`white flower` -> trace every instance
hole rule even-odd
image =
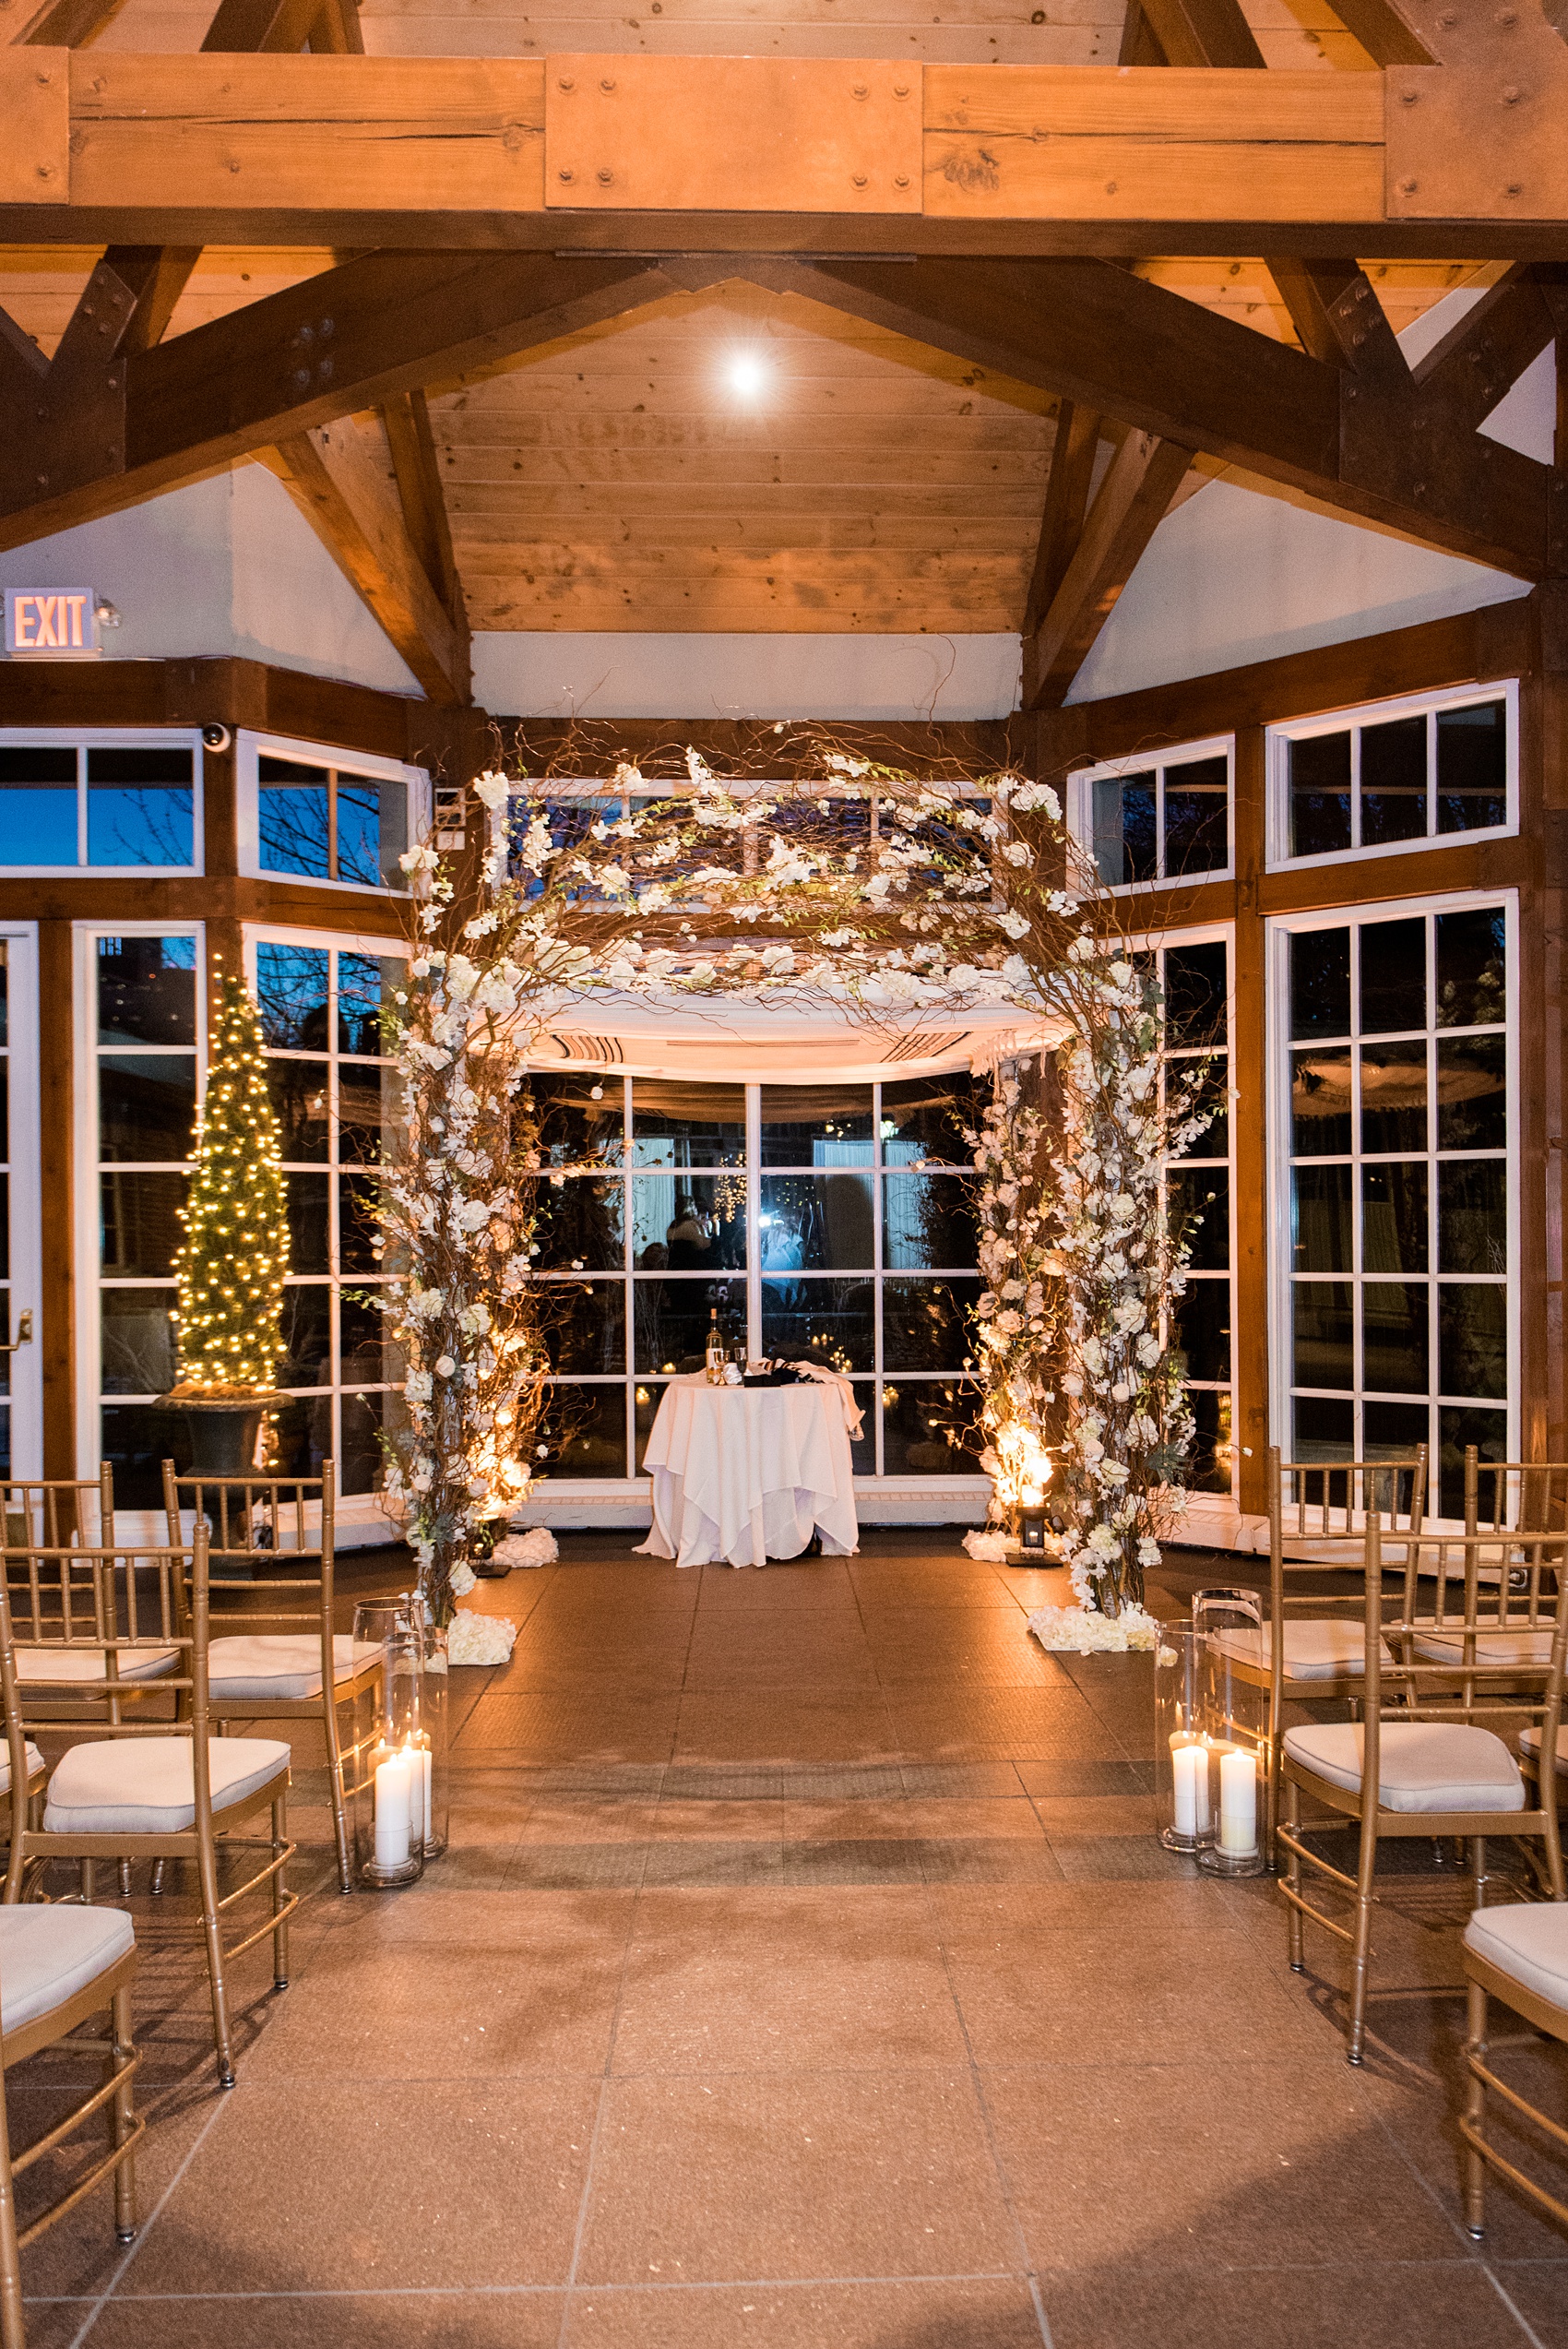
[[[518,1533],[510,1533],[496,1544],[493,1555],[496,1560],[510,1568],[537,1568],[554,1562],[560,1554],[554,1535],[547,1528],[536,1527]]]
[[[494,811],[505,806],[510,787],[505,776],[493,771],[487,771],[475,781],[473,787],[476,795],[487,808]]]
[[[459,1609],[453,1617],[447,1632],[447,1659],[450,1665],[496,1665],[509,1662],[519,1627],[506,1618]]]
[[[437,1358],[434,1366],[436,1375],[444,1378],[453,1377],[457,1366],[456,1361],[448,1354],[444,1353]]]
[[[1003,850],[1002,853],[1006,862],[1017,868],[1026,868],[1033,864],[1033,853],[1028,844],[1020,841],[1008,843]]]
[[[466,1559],[459,1559],[452,1568],[449,1578],[450,1587],[455,1596],[465,1596],[477,1586],[477,1576]]]

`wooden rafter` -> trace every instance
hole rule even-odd
[[[798,292],[1087,406],[1138,429],[1237,464],[1336,507],[1526,578],[1539,578],[1547,567],[1548,514],[1557,488],[1551,470],[1473,433],[1440,401],[1423,401],[1414,387],[1396,397],[1099,261],[916,261],[907,265],[837,259],[814,262],[748,261],[744,273],[758,282]]]
[[[1038,629],[1058,590],[1082,535],[1099,438],[1100,419],[1097,413],[1063,399],[1058,411],[1039,543],[1025,607],[1023,629],[1026,638]]]
[[[1212,456],[1431,543],[1532,579],[1548,570],[1548,512],[1558,487],[1550,469],[1473,432],[1449,403],[1415,387],[1396,394],[1289,349],[1114,267],[1095,261],[790,260],[704,261],[701,271],[803,296],[1097,411],[1131,429]],[[0,446],[0,545],[16,544],[110,511],[423,385],[453,379],[670,294],[690,271],[628,256],[504,256],[480,261],[380,252],[363,256],[125,361],[105,376],[99,407],[77,422],[63,410],[45,427],[22,421]]]
[[[453,552],[450,526],[424,392],[417,389],[388,399],[382,412],[389,453],[407,531],[421,565],[456,624],[463,624],[462,590]]]
[[[1128,434],[1100,484],[1066,570],[1039,625],[1024,645],[1023,707],[1035,709],[1061,704],[1192,464],[1193,451],[1146,434]]]
[[[430,699],[447,705],[469,699],[468,637],[432,583],[410,531],[386,435],[379,423],[346,418],[324,428],[290,435],[264,458],[405,661]]]
[[[1413,370],[1419,387],[1447,400],[1478,426],[1532,363],[1556,338],[1568,332],[1568,270],[1518,266],[1491,288]]]
[[[125,0],[46,0],[46,5],[35,11],[11,37],[14,42],[31,46],[56,46],[68,49],[86,47],[113,20],[125,4]]]
[[[363,54],[363,44],[359,24],[357,0],[222,0],[201,44],[203,53],[297,53],[307,46],[318,54]]]
[[[426,255],[374,254],[361,257],[110,367],[90,417],[60,401],[0,443],[0,544],[14,545],[127,506],[427,383],[468,373],[669,293],[673,284],[646,262],[624,258],[505,256],[481,262]],[[46,363],[12,328],[31,356],[14,354],[11,367],[36,368],[16,407],[19,428]],[[130,308],[130,293],[108,272],[116,317]]]

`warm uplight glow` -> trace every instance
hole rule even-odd
[[[769,380],[769,371],[760,356],[751,352],[741,351],[731,353],[727,362],[726,374],[730,388],[742,399],[751,400],[759,399],[766,388]]]

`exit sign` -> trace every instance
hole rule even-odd
[[[6,653],[12,657],[58,660],[97,658],[101,651],[97,612],[100,600],[92,590],[7,590],[5,594],[5,641]]]

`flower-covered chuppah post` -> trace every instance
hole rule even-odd
[[[407,981],[384,1016],[400,1085],[394,1143],[384,1166],[378,1212],[388,1282],[385,1307],[406,1360],[403,1422],[393,1430],[383,1488],[390,1510],[402,1513],[431,1621],[444,1627],[475,1579],[466,1553],[476,1533],[526,1494],[545,1369],[538,1324],[539,1290],[530,1282],[537,1147],[520,1097],[531,1026],[528,1010],[541,976],[518,951],[503,842],[486,857],[476,907],[463,918],[451,869],[426,845],[401,859],[416,895],[418,929]],[[505,785],[486,777],[475,788],[492,809],[505,799]]]

